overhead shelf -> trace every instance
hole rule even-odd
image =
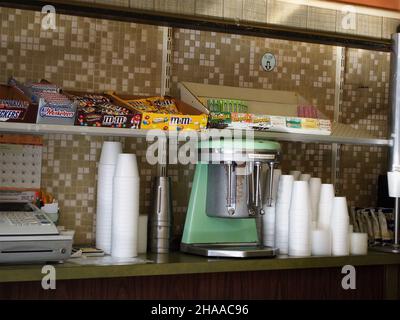
[[[392,140],[378,138],[374,137],[365,130],[357,130],[352,128],[347,125],[334,123],[331,135],[300,134],[277,132],[264,132],[254,131],[254,137],[261,139],[269,139],[283,141],[288,141],[310,143],[331,143],[361,145],[368,145],[391,146]],[[156,135],[156,133],[150,133],[149,130],[96,127],[59,125],[39,124],[15,123],[0,123],[0,133],[14,133],[39,135],[48,134],[68,134],[77,135],[100,136],[116,136],[127,137],[144,138],[151,134]]]
[[[227,97],[246,102],[249,113],[260,114],[267,112],[269,116],[278,116],[297,117],[298,105],[310,105],[303,97],[296,92],[277,90],[236,87],[187,82],[180,82],[178,86],[180,93],[180,99],[205,113],[209,112],[203,103],[209,99],[222,99]],[[291,131],[293,132],[269,131],[255,131],[255,137],[262,139],[270,139],[282,141],[287,141],[311,143],[329,143],[365,145],[374,145],[391,146],[391,140],[374,137],[369,131],[361,129],[355,129],[349,125],[333,122],[330,136],[321,130],[321,134],[318,132],[303,133]],[[327,117],[321,113],[323,119]]]
[[[50,2],[56,9],[58,14],[64,14],[102,19],[108,19],[118,21],[153,24],[172,27],[193,29],[261,37],[273,38],[331,45],[390,52],[391,44],[390,39],[384,39],[358,34],[342,33],[335,30],[317,30],[310,28],[302,28],[290,26],[289,24],[277,24],[272,22],[258,21],[257,22],[243,19],[238,20],[234,17],[223,17],[200,14],[184,14],[168,11],[168,12],[153,8],[146,10],[117,5],[101,3],[97,1],[80,0],[76,1],[67,0],[54,0]],[[50,3],[46,0],[0,0],[0,6],[29,10],[40,12],[44,6]],[[174,11],[181,11],[177,9]]]
[[[266,139],[271,139],[283,141],[288,141],[310,143],[328,143],[326,144],[335,143],[342,144],[365,145],[391,146],[392,140],[373,137],[368,131],[355,129],[347,125],[338,123],[332,123],[332,135],[301,134],[276,132],[256,132],[254,137]]]
[[[15,123],[0,123],[0,133],[12,133],[35,134],[41,135],[42,134],[70,134],[77,135],[100,136],[110,136],[133,137],[146,137],[147,131],[148,130],[118,128],[98,127],[81,126],[63,125],[41,124]]]

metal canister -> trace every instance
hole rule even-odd
[[[150,218],[150,242],[150,251],[156,253],[165,253],[169,252],[173,233],[172,214],[171,184],[170,177],[162,176],[154,178],[154,200],[152,212]]]

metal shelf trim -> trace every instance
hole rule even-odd
[[[38,135],[49,134],[66,134],[77,135],[100,136],[118,136],[125,137],[146,138],[149,134],[148,130],[97,127],[75,126],[43,124],[9,123],[0,123],[0,133],[9,133],[32,134]],[[335,134],[335,129],[332,135],[299,134],[279,132],[261,132],[255,131],[254,136],[259,139],[268,139],[284,141],[311,143],[325,143],[329,144],[334,143],[344,144],[363,145],[391,146],[392,140],[359,135],[359,136],[338,135],[344,132],[338,131],[339,134]],[[352,129],[352,132],[358,133],[358,130]]]

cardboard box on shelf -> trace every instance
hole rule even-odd
[[[133,109],[142,115],[140,127],[142,129],[156,129],[177,131],[188,130],[199,130],[207,128],[208,115],[203,113],[190,105],[174,98],[165,96],[166,97],[145,97],[129,95],[118,95],[113,92],[107,92],[108,95],[122,104]]]
[[[31,102],[32,101],[25,96],[23,92],[12,86],[6,85],[0,85],[0,121],[5,122],[12,122],[35,123],[36,121],[37,113],[38,109],[38,105]]]
[[[22,84],[13,78],[10,77],[9,84],[24,93],[27,98],[38,104],[38,110],[37,112],[36,123],[45,124],[73,125],[75,121],[76,111],[76,105],[64,95],[61,88],[44,80],[37,83],[32,83]]]
[[[330,120],[314,107],[310,106],[307,101],[295,92],[233,87],[185,82],[179,83],[180,95],[180,99],[192,105],[200,111],[209,114],[209,127],[216,128],[251,129],[262,131],[272,131],[293,133],[310,134],[330,135],[332,130]],[[206,107],[210,105],[210,99],[213,106],[220,104],[218,100],[227,101],[241,101],[242,105],[246,106],[248,112],[235,112],[223,110],[220,111],[210,110]],[[302,115],[313,115],[315,118],[299,116],[299,109]]]
[[[107,95],[94,93],[86,93],[69,91],[67,94],[77,105],[77,113],[75,125],[85,126],[104,127],[122,128],[139,129],[142,115],[131,108],[124,105]]]

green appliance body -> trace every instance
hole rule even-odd
[[[210,217],[206,214],[208,168],[208,164],[197,164],[196,167],[194,177],[185,224],[182,242],[186,244],[224,243],[257,243],[258,238],[255,219],[233,219]]]
[[[209,162],[200,162],[196,166],[190,197],[181,244],[181,250],[185,252],[207,256],[226,257],[255,257],[276,256],[277,249],[267,248],[260,248],[259,243],[259,236],[257,230],[256,218],[239,218],[219,217],[211,216],[206,213],[207,209],[207,189],[209,186],[208,176]],[[244,160],[243,154],[246,154],[247,150],[251,150],[249,154],[259,154],[263,156],[262,161],[266,161],[266,155],[271,155],[268,161],[269,164],[276,163],[280,152],[280,146],[277,142],[255,140],[250,142],[246,141],[240,141],[240,147],[245,149],[246,152],[240,152],[239,159]],[[225,151],[231,158],[235,151],[230,150],[233,144],[228,144],[223,142],[219,143],[214,141],[202,141],[198,148],[205,150],[211,154],[215,153],[224,154]]]

